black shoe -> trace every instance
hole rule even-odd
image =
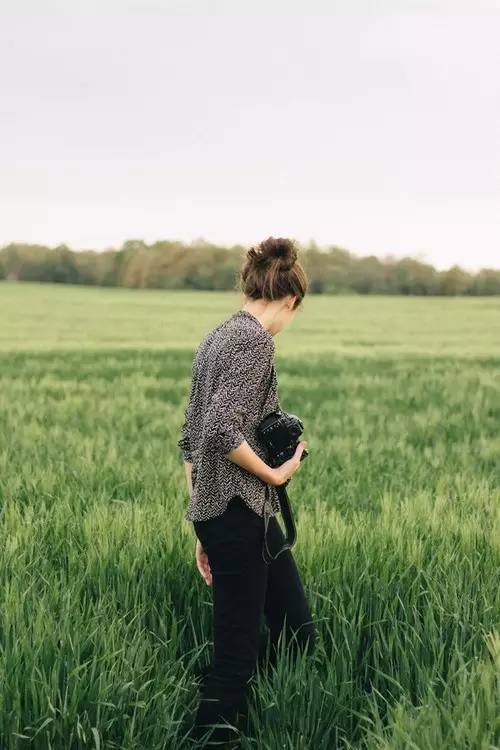
[[[219,750],[238,750],[241,746],[241,736],[238,727],[225,722],[222,718],[218,718],[213,724],[193,724],[187,737],[190,741],[194,742],[196,748],[219,748]]]
[[[246,699],[222,698],[217,697],[217,692],[208,685],[198,705],[190,737],[197,740],[206,740],[208,748],[215,743],[219,746],[226,742],[237,743],[241,738],[241,731],[248,724],[247,706]],[[209,731],[211,736],[205,736]]]

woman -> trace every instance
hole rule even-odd
[[[248,683],[265,652],[274,664],[279,643],[314,651],[315,629],[294,558],[289,548],[267,564],[263,557],[264,525],[263,508],[267,491],[273,512],[267,529],[267,542],[271,551],[277,552],[284,542],[284,535],[275,516],[280,509],[276,487],[286,482],[298,468],[306,442],[299,443],[293,456],[279,467],[271,468],[266,462],[266,449],[257,439],[256,428],[263,417],[280,407],[274,358],[274,336],[292,321],[307,289],[307,279],[291,240],[271,237],[248,251],[240,277],[240,286],[245,298],[243,307],[210,331],[198,347],[193,364],[191,389],[179,446],[184,460],[190,499],[185,518],[193,522],[196,538],[196,561],[199,572],[213,591],[213,656],[190,736],[197,739],[204,737],[219,742],[235,737],[234,725],[242,726],[247,714]],[[260,623],[264,616],[270,634],[269,649],[260,638]]]

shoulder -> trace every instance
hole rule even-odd
[[[232,359],[243,356],[247,359],[252,357],[257,361],[269,361],[273,359],[275,351],[274,340],[272,336],[253,322],[242,316],[233,316],[223,321],[208,331],[198,348],[201,357],[205,358],[219,368],[225,366],[230,363]]]
[[[261,327],[243,317],[232,319],[224,331],[224,336],[225,350],[229,352],[246,351],[251,350],[255,356],[270,357],[274,356],[274,338]]]

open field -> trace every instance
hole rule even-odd
[[[253,684],[252,733],[243,747],[267,750],[442,750],[494,750],[500,743],[500,298],[309,297],[290,328],[276,336],[276,361],[281,405],[303,418],[310,455],[288,486],[299,533],[294,551],[321,635],[316,658],[306,663],[282,664],[272,682],[262,677]],[[0,748],[183,749],[178,725],[196,705],[191,670],[209,659],[211,593],[194,566],[194,531],[183,515],[187,499],[183,467],[176,446],[188,389],[193,350],[204,333],[240,305],[236,294],[169,292],[0,283]]]

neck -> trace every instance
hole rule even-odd
[[[272,329],[272,325],[274,314],[267,306],[263,306],[258,303],[250,302],[243,305],[241,309],[246,311],[253,315],[270,334],[275,335]]]

